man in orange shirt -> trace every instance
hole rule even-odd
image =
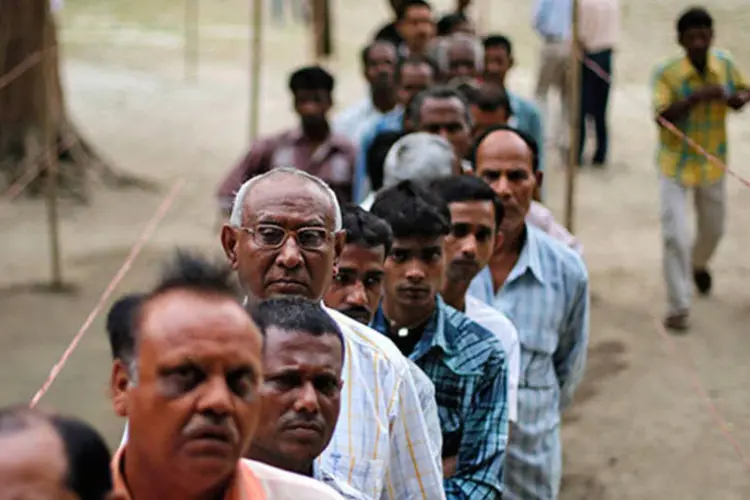
[[[253,462],[241,460],[258,422],[259,412],[258,388],[262,381],[261,353],[263,341],[259,331],[238,300],[239,292],[232,284],[230,270],[181,253],[172,267],[139,306],[135,326],[134,362],[131,367],[115,359],[111,380],[114,407],[118,415],[129,418],[130,430],[129,440],[117,454],[112,465],[115,490],[126,498],[137,500],[194,500],[211,498],[267,500],[286,499],[305,500],[342,498],[329,488],[313,480]]]

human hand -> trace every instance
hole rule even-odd
[[[727,102],[729,106],[733,109],[738,110],[745,106],[750,100],[750,90],[741,90],[732,95],[728,97]]]
[[[708,85],[701,88],[690,95],[690,98],[695,102],[706,102],[716,100],[725,99],[727,98],[726,89],[720,85]]]

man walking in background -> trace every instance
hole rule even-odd
[[[665,128],[660,127],[658,161],[661,172],[660,180],[661,214],[664,274],[667,286],[668,310],[664,323],[667,328],[681,332],[688,328],[691,296],[690,276],[691,270],[696,287],[702,295],[710,294],[713,279],[707,267],[724,233],[726,194],[724,169],[708,160],[703,154]],[[713,19],[704,8],[692,8],[683,13],[677,22],[678,41],[686,53],[657,66],[653,81],[653,106],[656,119],[670,121],[707,152],[723,162],[727,160],[726,116],[729,108],[740,110],[750,99],[750,85],[727,52],[711,48],[713,40]],[[694,190],[697,221],[697,231],[692,248],[688,231],[686,201],[688,189]]]
[[[619,0],[580,0],[578,5],[580,16],[579,39],[586,59],[601,69],[607,76],[598,74],[582,61],[578,154],[579,164],[583,163],[582,158],[585,147],[587,119],[591,119],[595,125],[596,148],[592,160],[593,167],[602,167],[606,164],[608,149],[607,113],[612,73],[612,57],[619,33]]]

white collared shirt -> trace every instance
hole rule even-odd
[[[515,423],[517,416],[517,398],[519,381],[520,361],[520,347],[517,330],[511,321],[502,313],[474,297],[467,294],[465,301],[465,313],[470,319],[497,336],[501,342],[506,356],[508,371],[508,392],[507,399],[509,420]]]

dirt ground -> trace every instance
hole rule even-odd
[[[665,303],[661,276],[656,178],[653,157],[656,131],[649,118],[648,72],[659,58],[675,52],[674,19],[687,2],[682,0],[623,0],[622,39],[615,61],[616,89],[612,105],[612,165],[604,172],[581,171],[577,188],[577,231],[584,243],[594,293],[588,373],[565,423],[565,499],[750,499],[750,465],[743,464],[727,435],[750,457],[750,341],[746,324],[750,318],[749,265],[747,258],[750,191],[733,179],[728,180],[730,214],[727,235],[714,262],[715,295],[695,303],[693,328],[687,337],[664,337],[657,325]],[[183,177],[187,182],[178,199],[117,292],[136,290],[152,282],[159,261],[178,245],[219,254],[213,188],[247,145],[248,6],[240,0],[201,3],[201,59],[199,81],[187,83],[183,77],[183,3],[176,0],[69,0],[61,17],[65,59],[64,72],[72,115],[90,140],[119,168],[160,182],[163,192],[111,191],[98,186],[91,207],[62,206],[62,227],[65,279],[76,286],[74,294],[52,295],[28,289],[49,277],[48,243],[44,207],[36,201],[0,202],[0,339],[0,405],[29,401],[82,323],[173,181]],[[98,318],[42,403],[89,419],[115,444],[123,427],[107,401],[109,362],[102,317]],[[289,124],[292,119],[285,78],[291,68],[310,59],[309,33],[297,25],[276,26],[267,22],[261,126],[265,133]],[[330,65],[338,77],[336,96],[340,108],[364,94],[357,54],[361,45],[386,16],[385,3],[373,0],[336,0],[336,37],[339,56]],[[539,44],[529,26],[531,1],[493,0],[489,26],[510,35],[515,42],[517,64],[510,88],[524,95],[531,94]],[[717,19],[718,44],[731,49],[740,65],[750,72],[750,7],[745,0],[721,0],[721,7],[711,7]],[[750,156],[750,114],[731,118],[731,166],[749,178],[750,168],[742,159]],[[547,174],[549,206],[562,217],[564,177],[561,170],[550,164]],[[726,422],[726,435],[716,420],[719,413]],[[448,0],[434,3],[447,8]]]

